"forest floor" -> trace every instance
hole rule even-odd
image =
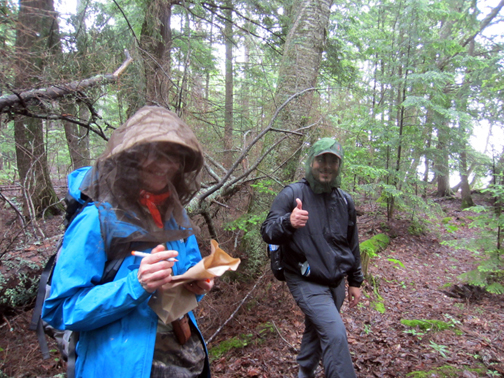
[[[390,245],[370,262],[369,272],[372,279],[364,282],[362,302],[351,310],[344,304],[341,313],[347,329],[349,345],[358,377],[504,377],[504,295],[492,295],[464,284],[456,277],[476,267],[476,259],[472,252],[462,249],[457,250],[440,244],[443,240],[456,239],[462,240],[474,237],[475,229],[469,227],[471,213],[460,211],[460,199],[437,200],[443,212],[426,231],[417,235],[411,235],[411,221],[402,218],[388,223],[382,211],[374,205],[359,205],[358,210],[364,215],[357,217],[361,242],[378,233],[385,233],[390,236]],[[296,356],[304,328],[304,319],[284,283],[275,280],[267,264],[263,274],[258,277],[232,282],[224,277],[218,280],[214,289],[200,304],[195,312],[211,353],[213,377],[227,378],[244,377],[260,378],[297,377]],[[28,329],[33,306],[26,306],[0,315],[0,377],[52,377],[65,371],[64,363],[59,359],[53,343],[51,359],[42,360],[35,334]],[[3,259],[10,253],[43,257],[54,250],[54,238],[42,243],[27,243],[21,248],[6,252]],[[440,320],[446,329],[407,327],[403,320]],[[61,220],[55,219],[44,224],[46,236],[53,236],[61,232],[59,226]],[[1,229],[5,229],[7,220],[17,217],[3,206],[0,211]],[[483,205],[484,197],[475,194],[474,201]],[[321,365],[316,372],[316,378],[325,377]],[[450,228],[442,220],[449,221]],[[0,251],[5,251],[5,242]]]

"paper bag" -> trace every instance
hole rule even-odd
[[[218,244],[215,240],[211,240],[211,254],[203,259],[182,275],[174,276],[170,282],[166,284],[151,297],[149,304],[163,322],[167,324],[179,318],[183,315],[197,307],[197,302],[195,294],[186,289],[182,284],[193,281],[209,279],[223,275],[226,271],[231,270],[236,271],[241,261],[239,258],[233,258],[220,248]]]

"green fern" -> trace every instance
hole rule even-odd
[[[493,294],[497,294],[501,295],[504,294],[504,285],[501,284],[497,282],[494,282],[486,287],[486,290],[491,293]]]
[[[474,286],[483,287],[487,286],[487,276],[482,272],[477,269],[473,269],[475,270],[469,271],[458,276],[459,279],[469,284]]]

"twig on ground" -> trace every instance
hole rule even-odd
[[[4,316],[6,315],[2,315],[2,316],[9,328],[10,332],[13,332],[13,329],[10,323],[6,317]]]
[[[272,323],[277,332],[283,341],[289,346],[290,346],[295,353],[298,353],[297,349],[284,338],[280,332],[280,331],[276,325],[274,321],[272,321]]]
[[[266,268],[263,273],[256,282],[252,289],[249,292],[242,300],[238,306],[228,319],[222,324],[210,338],[206,341],[206,345],[209,345],[211,342],[215,337],[226,325],[230,320],[232,320],[235,315],[238,311],[255,289],[264,276],[268,270]]]

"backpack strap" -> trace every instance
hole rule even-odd
[[[77,354],[76,353],[76,345],[79,338],[79,333],[77,332],[72,332],[72,333],[69,340],[69,351],[67,359],[67,378],[75,378],[75,370]]]
[[[41,312],[43,303],[45,299],[46,287],[47,284],[52,271],[55,264],[57,253],[51,256],[45,266],[42,273],[40,278],[36,300],[35,307],[32,315],[32,319],[30,324],[29,329],[33,331],[37,330],[38,324],[40,321]],[[61,245],[61,241],[58,249],[58,251]]]
[[[39,283],[35,306],[33,312],[31,322],[29,326],[29,330],[36,331],[37,337],[43,358],[44,359],[49,359],[50,355],[41,317],[41,313],[44,300],[45,300],[46,288],[50,276],[55,264],[57,253],[51,256],[45,266],[41,275]],[[62,240],[61,238],[58,248],[58,251],[62,244]]]
[[[35,305],[29,327],[29,330],[36,331],[40,349],[44,359],[49,359],[50,355],[49,348],[47,343],[45,330],[41,315],[43,304],[46,298],[47,290],[47,285],[50,284],[55,265],[63,243],[63,237],[61,237],[57,248],[57,252],[50,257],[45,266],[40,277]],[[113,281],[125,258],[110,260],[106,262],[103,274],[99,284],[109,283]],[[69,345],[69,352],[67,364],[67,378],[73,378],[75,375],[76,349],[76,345],[79,336],[78,332],[72,332]],[[79,206],[74,208],[71,216],[67,217],[65,225],[67,229],[72,220],[92,201],[86,196],[84,204],[78,204]]]
[[[347,193],[342,190],[338,187],[337,190],[341,196],[342,196],[344,200],[347,205],[348,206],[349,206],[349,202],[347,198]]]
[[[125,258],[118,258],[120,259],[109,260],[106,262],[103,275],[99,283],[99,285],[113,281]]]

